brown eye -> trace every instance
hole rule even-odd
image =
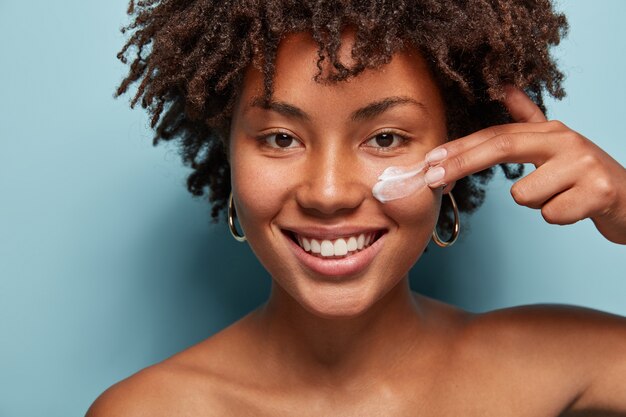
[[[284,133],[273,133],[275,134],[268,135],[265,139],[269,146],[275,148],[284,148],[282,149],[298,147],[300,143],[294,137],[288,134]]]
[[[293,141],[293,139],[291,136],[284,134],[277,134],[275,140],[276,144],[280,147],[289,147]]]
[[[394,140],[393,134],[385,133],[381,133],[383,134],[376,135],[375,139],[376,143],[379,147],[387,147],[391,146]]]
[[[383,132],[385,133],[380,133],[370,138],[366,143],[367,146],[372,148],[385,150],[386,149],[393,149],[401,146],[408,140],[401,135],[388,132]]]

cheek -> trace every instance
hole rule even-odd
[[[433,230],[436,224],[441,202],[441,189],[434,190],[428,187],[426,187],[407,197],[383,204],[383,209],[386,215],[395,221],[398,226],[398,235],[406,244],[401,245],[402,255],[410,258],[415,262],[428,243]]]
[[[278,213],[288,199],[289,194],[295,185],[295,179],[292,174],[292,169],[288,164],[272,163],[273,161],[259,155],[257,150],[251,144],[241,143],[243,141],[236,141],[231,148],[231,177],[233,193],[236,197],[236,206],[239,219],[243,227],[248,230],[263,223],[265,224]]]

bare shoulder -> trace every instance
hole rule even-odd
[[[236,398],[229,398],[229,393],[237,392],[234,375],[239,367],[236,363],[236,350],[242,336],[238,330],[239,322],[232,325],[203,341],[184,350],[161,362],[146,368],[115,384],[102,393],[89,408],[86,417],[154,417],[178,415],[194,416],[201,415],[206,417],[231,415]]]
[[[217,415],[216,405],[220,404],[217,388],[216,377],[209,372],[186,367],[175,359],[168,359],[163,362],[150,366],[123,380],[110,387],[98,397],[87,412],[86,417],[154,417],[178,415],[196,415],[198,410],[202,410],[202,415],[209,416]]]
[[[473,320],[468,322],[467,331],[476,337],[485,336],[490,343],[497,342],[505,343],[515,342],[520,346],[524,346],[529,343],[538,349],[545,349],[549,351],[556,348],[561,352],[589,352],[609,354],[612,350],[621,348],[617,342],[624,342],[626,335],[626,318],[619,315],[584,307],[560,304],[534,304],[501,309],[474,316]]]
[[[162,415],[158,412],[168,404],[167,386],[163,383],[167,380],[167,372],[159,365],[153,365],[113,385],[100,395],[88,410],[86,417],[105,417],[116,416],[125,417],[146,416],[150,415],[157,416]]]
[[[570,411],[581,410],[626,411],[626,318],[615,314],[578,306],[554,304],[537,304],[501,309],[474,316],[468,323],[464,331],[466,354],[488,360],[493,366],[506,371],[509,381],[515,378],[541,378],[561,393],[569,393],[571,400],[569,406]]]

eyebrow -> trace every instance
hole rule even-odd
[[[393,96],[372,102],[363,107],[356,110],[351,114],[350,119],[355,122],[368,120],[374,118],[395,107],[410,104],[417,106],[428,114],[428,108],[422,103],[410,97],[404,96]],[[272,101],[266,102],[260,97],[256,97],[250,102],[250,107],[257,107],[274,111],[285,116],[302,120],[303,121],[310,121],[311,117],[306,112],[294,105],[281,101]]]

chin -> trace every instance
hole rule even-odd
[[[348,319],[358,317],[370,310],[376,303],[387,292],[382,288],[373,288],[364,280],[358,279],[340,286],[330,284],[327,282],[318,282],[310,283],[304,288],[300,289],[298,294],[294,298],[306,311],[318,317],[328,319]]]

